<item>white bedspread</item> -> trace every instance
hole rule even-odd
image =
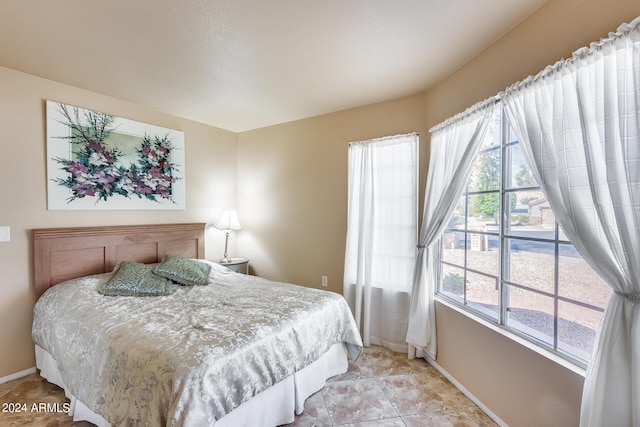
[[[70,281],[53,287],[40,298],[35,307],[33,330],[33,341],[52,355],[58,362],[62,379],[70,391],[93,411],[100,414],[114,426],[210,425],[253,396],[303,368],[325,353],[335,343],[344,341],[353,360],[360,354],[362,343],[350,311],[342,296],[329,292],[276,282],[213,268],[208,286],[185,287],[176,286],[173,295],[158,297],[106,297],[96,291],[110,276],[105,274]]]

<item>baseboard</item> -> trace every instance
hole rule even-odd
[[[488,408],[468,390],[450,374],[435,361],[429,357],[425,357],[426,360],[448,380],[454,385],[466,396],[493,420],[497,424],[501,427],[510,427]]]
[[[36,369],[37,368],[33,367],[28,369],[0,378],[0,384],[3,384],[10,381],[32,374],[36,372]]]

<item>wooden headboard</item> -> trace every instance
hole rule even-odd
[[[37,229],[33,230],[33,240],[36,298],[40,297],[48,288],[63,281],[88,275],[112,271],[116,263],[127,260],[148,263],[160,262],[164,255],[175,255],[193,258],[204,258],[204,231],[205,223],[186,223],[181,224],[130,225],[120,226],[80,227]]]

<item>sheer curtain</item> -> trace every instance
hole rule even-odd
[[[417,164],[418,134],[409,134],[349,144],[348,158],[348,224],[346,246],[344,280],[344,296],[353,311],[365,345],[374,344],[382,345],[399,352],[407,352],[406,334],[412,271],[415,260],[417,236]]]
[[[438,274],[438,240],[445,228],[461,195],[471,170],[472,161],[480,146],[495,106],[495,100],[491,99],[475,105],[459,115],[455,116],[432,130],[430,162],[425,194],[423,221],[420,233],[419,250],[414,270],[411,303],[406,341],[418,350],[418,355],[425,354],[434,359],[436,355],[436,332],[434,298]]]
[[[627,25],[623,25],[607,39],[576,52],[571,59],[558,63],[539,74],[509,88],[503,96],[507,117],[520,140],[556,218],[572,242],[595,271],[603,277],[614,291],[605,311],[585,381],[581,413],[581,426],[640,426],[640,91],[640,18]]]

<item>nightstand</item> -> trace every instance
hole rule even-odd
[[[243,258],[230,258],[230,261],[226,263],[218,262],[220,264],[228,268],[233,271],[244,274],[249,274],[248,267],[249,259]]]

